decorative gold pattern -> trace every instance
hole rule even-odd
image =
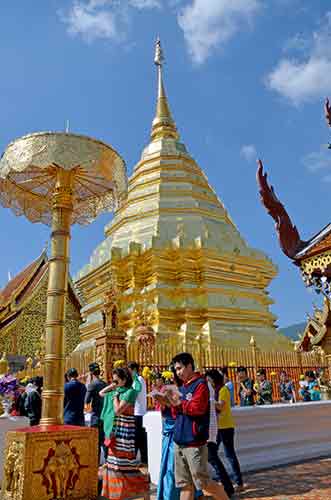
[[[6,458],[4,469],[3,493],[2,500],[18,500],[22,499],[24,475],[24,448],[23,443],[14,440],[7,449]]]
[[[23,309],[19,317],[8,326],[0,331],[0,352],[5,350],[11,353],[34,358],[36,351],[44,352],[43,340],[45,329],[46,310],[47,300],[47,290],[48,272],[43,278],[29,297],[29,300],[23,305]],[[70,354],[80,342],[80,337],[79,326],[81,322],[81,318],[78,303],[72,299],[70,292],[66,299],[65,333],[64,332],[65,352],[66,355]],[[16,346],[15,350],[12,345]]]
[[[326,269],[331,263],[331,251],[327,251],[323,253],[307,259],[302,260],[300,263],[301,270],[308,275],[312,275],[316,271],[323,273]]]
[[[101,211],[112,210],[126,196],[127,184],[125,165],[121,157],[108,145],[90,138],[73,134],[46,132],[42,132],[25,136],[11,143],[7,148],[0,162],[0,200],[3,206],[12,208],[16,215],[23,214],[33,222],[51,223],[52,206],[51,202],[57,180],[57,165],[68,171],[73,171],[75,176],[73,213],[71,219],[73,223],[86,224],[94,220]]]

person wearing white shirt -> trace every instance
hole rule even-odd
[[[138,373],[137,377],[139,382],[141,386],[141,390],[138,394],[135,405],[134,412],[135,416],[138,416],[143,417],[147,412],[147,395],[146,384],[144,378],[140,375]]]
[[[139,364],[135,362],[128,362],[128,369],[131,374],[134,381],[133,386],[134,387],[136,382],[138,393],[135,405],[134,411],[136,428],[135,433],[136,431],[135,437],[136,453],[140,452],[140,458],[142,463],[147,465],[148,461],[147,448],[147,434],[145,429],[143,426],[143,418],[147,411],[147,396],[146,383],[143,377],[139,373]]]

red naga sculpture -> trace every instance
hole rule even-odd
[[[328,124],[331,128],[331,109],[330,105],[329,100],[330,99],[326,98],[325,105],[325,117]]]
[[[300,235],[295,225],[294,226],[285,208],[276,195],[273,186],[268,184],[267,175],[263,170],[263,164],[261,160],[258,160],[258,169],[256,174],[260,197],[262,203],[265,207],[270,216],[274,219],[276,230],[282,251],[285,255],[293,260],[297,260],[296,258],[297,254],[305,248],[310,242],[301,240]],[[328,98],[327,98],[324,105],[325,116],[327,123],[331,128],[331,106]],[[331,149],[331,144],[328,145],[329,149]]]
[[[273,186],[269,186],[267,179],[267,173],[263,173],[263,165],[261,160],[258,160],[257,180],[259,187],[260,198],[262,203],[265,207],[270,216],[275,220],[275,227],[277,232],[281,248],[285,255],[290,258],[293,259],[297,253],[305,246],[305,242],[301,240],[298,230],[293,224],[286,210],[275,194]]]

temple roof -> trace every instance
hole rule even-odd
[[[34,291],[38,286],[46,275],[48,270],[48,258],[45,249],[39,256],[12,279],[7,284],[0,292],[0,329],[10,324],[16,319],[27,300],[31,297]],[[78,309],[82,306],[74,288],[71,278],[69,278],[69,293],[77,303]]]
[[[306,243],[300,251],[295,254],[294,259],[299,260],[310,257],[314,255],[319,254],[324,251],[331,249],[331,224],[329,224],[326,226],[308,241]]]
[[[21,301],[26,294],[31,292],[35,287],[36,285],[44,275],[47,270],[48,264],[47,255],[44,250],[41,255],[7,283],[7,284],[0,292],[0,310],[4,308],[8,304],[17,299]]]

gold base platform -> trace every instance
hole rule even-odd
[[[97,498],[98,473],[98,429],[63,425],[64,426],[40,426],[23,428],[8,432],[6,436],[6,442],[3,481],[1,491],[1,500],[64,500],[68,498],[75,500],[93,500]]]

